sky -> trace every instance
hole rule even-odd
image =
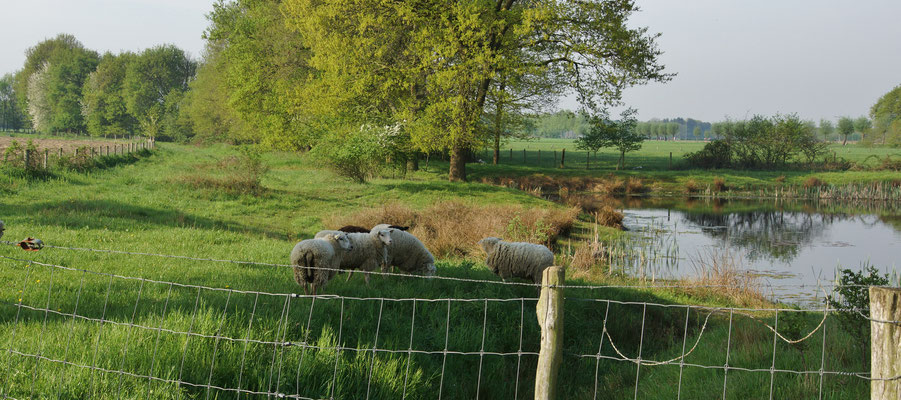
[[[628,89],[624,97],[626,104],[638,110],[640,119],[681,117],[712,121],[750,117],[755,114],[798,113],[802,118],[814,120],[864,115],[876,100],[901,82],[901,0],[635,0],[642,10],[632,16],[631,23],[662,34],[657,43],[664,53],[659,59],[676,77],[666,84],[654,83]],[[0,74],[17,71],[24,63],[26,49],[59,33],[74,34],[86,47],[102,52],[138,51],[160,44],[174,44],[199,59],[203,48],[202,34],[208,23],[204,15],[212,9],[212,0],[0,0],[0,7],[5,17],[0,29]],[[569,98],[560,101],[560,108],[575,108],[575,102]]]

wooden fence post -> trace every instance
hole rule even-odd
[[[523,163],[525,166],[526,162],[526,150],[524,147],[523,152]]]
[[[560,168],[564,168],[565,166],[565,149],[566,148],[562,149],[560,165],[559,166]]]
[[[541,164],[541,151],[539,148],[538,153],[538,165],[540,168]]]
[[[510,151],[510,160],[512,164],[513,158],[513,150],[512,148],[508,151]]]
[[[45,149],[43,163],[43,168],[46,169],[48,168],[49,160],[49,149]]]
[[[669,155],[669,169],[672,169],[672,152],[670,152]]]
[[[870,305],[871,349],[871,380],[871,400],[893,400],[901,398],[901,379],[891,380],[877,380],[881,378],[891,378],[901,375],[901,325],[897,322],[877,322],[881,321],[901,321],[901,288],[875,287],[869,287]]]
[[[536,315],[541,329],[540,350],[536,373],[534,399],[539,400],[551,400],[557,398],[557,380],[559,368],[562,361],[563,349],[563,310],[564,296],[563,289],[559,286],[563,284],[565,279],[565,272],[563,267],[552,266],[544,270],[540,297],[536,307]]]
[[[553,163],[552,167],[556,167],[557,165],[557,152],[558,151],[554,150],[554,165]]]
[[[586,154],[586,170],[590,169],[590,155],[591,155],[590,151],[587,151]]]

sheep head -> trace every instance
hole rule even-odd
[[[489,255],[494,252],[498,243],[502,239],[495,237],[488,237],[481,239],[478,243],[484,252]]]
[[[391,245],[392,241],[391,236],[391,229],[382,229],[384,230],[379,230],[377,234],[380,241],[386,246],[387,246]]]
[[[336,241],[339,247],[344,250],[349,251],[353,250],[353,246],[347,235],[344,233],[338,233],[340,234],[329,235],[329,239]]]

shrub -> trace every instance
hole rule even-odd
[[[836,294],[827,296],[826,303],[831,307],[838,310],[835,314],[841,328],[851,336],[860,348],[864,358],[864,364],[869,365],[870,324],[865,314],[861,315],[856,311],[869,309],[869,286],[880,286],[887,285],[889,281],[888,275],[880,275],[878,270],[872,266],[864,264],[861,271],[855,272],[849,269],[840,270],[842,275],[835,290]]]
[[[724,178],[720,177],[715,177],[713,181],[713,188],[714,192],[718,192],[716,193],[723,192],[729,190],[728,186],[727,186]]]
[[[689,180],[685,182],[685,189],[686,193],[690,195],[693,194],[697,193],[699,190],[699,186],[697,182],[693,179],[689,179]]]
[[[774,181],[778,183],[784,183],[786,179],[785,175],[780,175],[780,176],[775,178]]]
[[[686,154],[685,157],[691,165],[698,167],[707,169],[712,168],[726,168],[732,165],[732,150],[730,144],[723,140],[715,140],[706,144],[703,149],[696,152]]]
[[[811,188],[823,186],[825,185],[825,182],[816,177],[810,177],[802,184],[807,188]]]
[[[357,182],[362,183],[368,178],[378,174],[383,166],[384,155],[379,145],[379,137],[369,129],[361,128],[337,133],[322,139],[312,150],[312,155],[335,171],[339,175],[350,178]]]

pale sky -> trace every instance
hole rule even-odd
[[[676,117],[690,117],[707,121],[718,121],[726,117],[741,118],[752,115],[797,112],[802,118],[814,120],[863,115],[880,96],[901,83],[901,0],[636,0],[643,11],[633,15],[632,22],[664,35],[657,41],[665,53],[661,58],[668,71],[679,73],[671,82],[628,89],[624,97],[627,104],[638,109],[640,119]],[[204,16],[212,9],[212,0],[0,0],[0,10],[4,16],[0,30],[0,74],[16,71],[23,66],[25,49],[59,33],[74,34],[86,47],[102,52],[139,51],[159,44],[172,43],[198,58],[203,48],[202,33],[208,23]],[[572,101],[563,100],[561,107],[573,107]]]

